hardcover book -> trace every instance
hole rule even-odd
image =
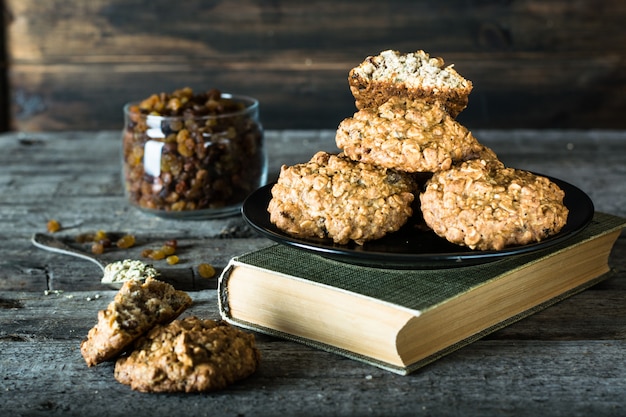
[[[606,278],[610,269],[608,261],[613,246],[626,224],[626,219],[596,212],[590,224],[574,236],[549,248],[476,265],[435,269],[412,270],[369,267],[341,262],[285,245],[277,244],[233,258],[220,276],[218,285],[220,314],[224,320],[240,327],[292,340],[372,364],[399,374],[407,374],[486,335],[585,289]]]

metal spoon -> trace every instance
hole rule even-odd
[[[48,251],[76,257],[90,261],[94,263],[100,267],[104,275],[106,266],[111,264],[104,263],[92,255],[69,246],[58,239],[52,236],[42,233],[35,233],[31,239],[32,244],[37,247]],[[193,271],[189,268],[180,268],[178,269],[168,269],[166,274],[162,271],[158,271],[159,279],[163,280],[172,284],[181,289],[196,289],[193,278]],[[119,289],[122,285],[124,281],[110,282],[104,282],[104,276],[102,282],[112,288]]]
[[[91,261],[100,267],[105,276],[102,278],[101,282],[116,290],[122,287],[124,281],[109,282],[108,280],[105,281],[107,265],[113,266],[113,264],[108,264],[104,263],[92,255],[73,248],[52,236],[41,233],[35,233],[31,240],[35,246],[48,251],[72,256]]]
[[[61,241],[49,235],[41,233],[35,233],[32,237],[31,241],[36,247],[53,252],[72,256],[84,259],[92,262],[99,266],[102,270],[104,272],[106,264],[95,257],[85,252],[78,250],[67,245]]]

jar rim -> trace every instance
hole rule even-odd
[[[227,118],[236,116],[249,114],[259,109],[259,100],[251,96],[228,93],[221,93],[221,98],[235,100],[233,101],[244,103],[245,107],[244,109],[232,112],[217,114],[200,115],[191,117],[183,115],[177,116],[168,116],[147,114],[139,113],[138,115],[142,117],[158,120],[174,120],[197,119],[214,119]],[[130,107],[134,105],[138,105],[141,101],[132,101],[127,103],[123,107],[123,111],[126,116],[132,114],[136,115],[137,113],[130,113]]]

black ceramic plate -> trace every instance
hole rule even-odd
[[[568,183],[555,178],[549,178],[565,192],[564,202],[569,211],[567,223],[559,233],[549,238],[537,243],[513,247],[498,251],[478,251],[450,243],[419,224],[419,219],[410,220],[403,228],[380,239],[368,242],[362,246],[352,243],[344,245],[335,244],[331,239],[308,239],[292,237],[275,227],[270,221],[267,209],[271,196],[271,188],[274,184],[269,184],[252,193],[243,204],[242,213],[245,220],[262,235],[279,243],[291,246],[343,262],[376,267],[424,269],[456,267],[484,263],[502,258],[544,249],[571,237],[589,224],[593,217],[594,209],[592,201],[583,191]]]

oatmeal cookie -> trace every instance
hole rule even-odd
[[[114,376],[119,382],[131,386],[132,389],[144,392],[195,392],[221,389],[237,381],[247,377],[256,371],[260,357],[253,335],[237,329],[222,321],[202,320],[194,316],[179,320],[175,320],[168,324],[157,326],[136,342],[135,348],[129,355],[120,357],[115,364]]]
[[[98,312],[98,322],[88,333],[87,338],[81,342],[81,352],[89,367],[113,358],[124,351],[128,345],[157,324],[165,323],[174,319],[192,304],[192,300],[188,294],[182,291],[176,290],[169,284],[149,277],[143,282],[134,280],[126,281],[106,309]]]
[[[408,172],[434,172],[450,169],[452,165],[470,159],[496,158],[495,153],[477,141],[470,131],[451,117],[439,103],[430,103],[420,99],[409,99],[401,97],[393,97],[380,106],[362,109],[340,123],[336,133],[336,143],[346,156],[353,160]]]
[[[415,182],[408,174],[353,161],[342,155],[332,155],[325,152],[317,152],[309,162],[292,166],[283,166],[277,182],[272,189],[272,198],[268,206],[270,221],[280,229],[293,236],[304,237],[332,238],[335,243],[345,244],[352,240],[358,244],[381,237],[390,232],[397,231],[412,214],[412,204],[416,187]]]
[[[566,223],[569,209],[563,204],[564,192],[547,178],[525,171],[479,160],[471,160],[444,172],[435,173],[420,196],[421,208],[425,222],[438,235],[454,243],[481,250],[500,250],[506,247],[526,244],[539,241],[559,232]]]
[[[350,88],[356,102],[356,107],[360,109],[379,106],[395,95],[414,99],[418,98],[441,102],[452,117],[456,117],[468,104],[468,97],[473,87],[472,83],[457,73],[452,66],[444,67],[444,59],[437,57],[430,57],[428,53],[420,50],[413,53],[403,54],[397,51],[387,50],[375,56],[369,56],[360,64],[350,70],[348,79]]]

